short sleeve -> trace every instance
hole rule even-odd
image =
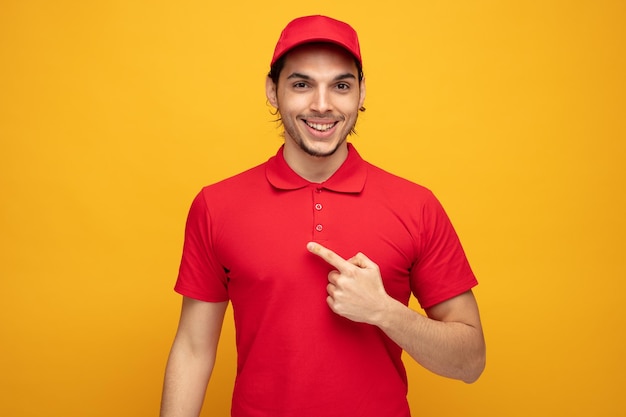
[[[211,233],[211,220],[206,201],[201,191],[193,201],[189,211],[186,223],[182,258],[180,264],[178,277],[174,288],[176,292],[188,297],[209,302],[220,302],[229,300],[226,273],[216,258],[213,248]]]
[[[430,191],[422,209],[420,234],[417,259],[411,271],[411,287],[422,308],[428,308],[461,294],[469,290],[478,284],[468,261],[457,234],[448,216],[440,203]]]

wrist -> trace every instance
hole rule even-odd
[[[383,331],[391,327],[393,324],[394,317],[398,316],[397,310],[399,306],[405,307],[401,303],[390,296],[386,295],[377,313],[373,315],[373,322],[372,324],[378,327]]]

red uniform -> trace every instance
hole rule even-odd
[[[209,302],[231,301],[234,311],[238,356],[238,367],[231,414],[235,417],[406,417],[410,415],[406,399],[407,383],[400,348],[377,327],[351,321],[332,312],[326,302],[327,276],[332,267],[306,249],[306,242],[316,241],[348,259],[360,251],[379,266],[387,294],[407,305],[412,292],[423,308],[427,308],[467,291],[477,284],[457,236],[442,206],[429,190],[366,163],[350,144],[348,158],[333,176],[321,184],[307,182],[290,169],[283,158],[282,149],[265,163],[233,177],[204,188],[194,200],[188,217],[182,261],[175,290],[186,296]]]

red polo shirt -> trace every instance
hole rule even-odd
[[[327,276],[332,267],[306,250],[306,242],[318,241],[347,259],[361,251],[379,265],[386,290],[392,296],[406,305],[412,292],[424,309],[465,292],[477,284],[454,229],[440,204],[429,190],[386,172],[364,161],[350,144],[348,158],[336,173],[322,184],[311,183],[297,175],[284,161],[282,149],[265,163],[233,177],[204,188],[193,201],[188,217],[182,261],[175,290],[186,296],[208,302],[231,301],[234,313],[238,358],[238,368],[233,397],[232,415],[236,417],[382,417],[409,417],[406,374],[401,359],[401,349],[375,326],[352,322],[333,313],[326,303]]]

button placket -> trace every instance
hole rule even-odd
[[[323,201],[324,192],[321,187],[316,187],[313,193],[313,236],[317,239],[321,240],[325,240],[324,236],[325,222],[325,209]]]

